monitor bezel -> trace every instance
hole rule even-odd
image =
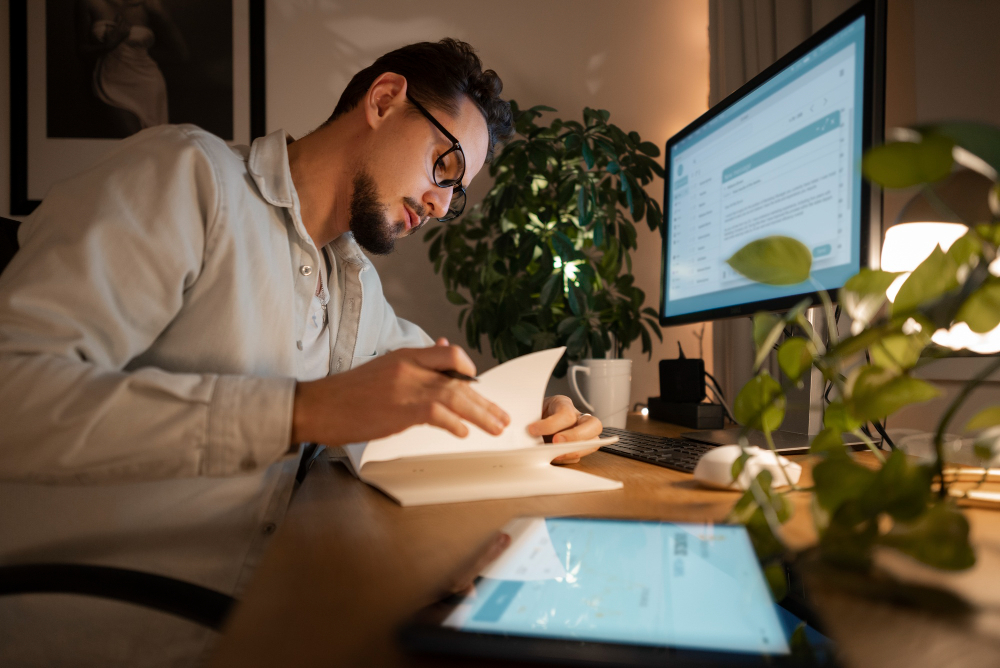
[[[807,298],[814,304],[821,303],[818,291],[803,292],[782,297],[675,315],[666,316],[667,276],[669,269],[670,181],[670,159],[672,147],[700,128],[861,16],[865,16],[865,47],[862,113],[863,117],[862,151],[882,143],[884,134],[884,98],[886,10],[885,0],[861,0],[706,112],[667,141],[664,158],[664,167],[668,177],[664,179],[663,222],[661,229],[661,268],[659,314],[660,326],[669,326],[750,315],[760,311],[786,311]],[[882,233],[882,190],[862,177],[861,190],[860,267],[878,268]],[[831,299],[836,300],[838,295],[831,293]]]

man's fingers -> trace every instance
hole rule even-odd
[[[425,418],[425,422],[430,425],[444,429],[452,433],[459,438],[465,438],[469,432],[468,428],[458,416],[442,404],[437,402],[430,403]]]
[[[430,380],[436,387],[434,393],[437,401],[460,418],[471,422],[490,434],[499,435],[510,421],[509,416],[504,411],[471,388],[469,382],[449,379],[439,376]]]
[[[561,465],[578,463],[582,457],[586,456],[595,452],[599,449],[599,445],[594,447],[579,451],[562,455],[556,458],[551,462],[554,464]]]
[[[464,350],[460,346],[440,345],[416,349],[410,349],[408,352],[411,359],[424,368],[440,371],[453,370],[472,377],[476,376],[476,367]]]
[[[528,428],[529,433],[536,436],[544,436],[551,435],[574,426],[576,424],[578,415],[574,408],[567,410],[560,410],[545,418],[530,424]]]
[[[563,430],[553,436],[552,443],[561,443],[593,439],[598,438],[603,430],[603,425],[598,419],[591,415],[580,415],[575,425],[571,428]]]

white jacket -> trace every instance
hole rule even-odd
[[[193,126],[159,126],[132,136],[102,163],[55,187],[19,232],[21,249],[0,277],[0,563],[66,561],[139,568],[237,594],[289,500],[298,457],[288,457],[295,378],[304,371],[301,343],[322,257],[304,228],[288,165],[284,131],[256,140],[252,148],[227,146],[222,140]],[[208,636],[184,622],[122,604],[78,597],[0,597],[0,665],[52,665],[60,648],[71,649],[77,666],[92,652],[98,665],[186,665]],[[331,341],[331,372],[343,370],[392,349],[434,343],[420,328],[397,318],[383,296],[377,273],[348,233],[326,247],[344,302],[328,306],[338,339]]]

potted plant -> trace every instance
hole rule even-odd
[[[899,450],[878,449],[862,428],[865,423],[883,419],[904,406],[937,397],[938,389],[913,375],[913,370],[931,360],[955,353],[932,342],[932,334],[964,323],[975,332],[988,332],[1000,325],[1000,281],[995,262],[1000,238],[1000,187],[995,183],[1000,166],[1000,129],[973,123],[948,123],[919,128],[902,141],[875,148],[864,157],[863,170],[868,179],[887,187],[927,186],[952,172],[953,159],[992,178],[989,219],[965,221],[969,231],[945,251],[938,247],[908,276],[891,304],[885,293],[898,274],[864,268],[841,289],[839,304],[853,320],[851,335],[841,338],[832,326],[828,341],[819,337],[804,316],[805,302],[782,317],[760,313],[754,318],[757,375],[738,393],[733,412],[744,428],[761,430],[769,440],[784,418],[786,392],[816,367],[832,386],[830,403],[825,408],[824,429],[811,443],[811,453],[819,459],[813,469],[813,516],[819,539],[813,551],[825,563],[869,573],[876,549],[896,549],[932,567],[951,570],[967,569],[975,562],[967,520],[955,501],[963,494],[953,489],[944,466],[944,438],[956,412],[975,387],[1000,367],[1000,357],[993,358],[953,399],[941,417],[934,438],[936,456],[932,462],[914,461]],[[786,550],[779,527],[790,515],[789,501],[772,487],[770,475],[761,473],[733,509],[731,517],[747,525],[760,556],[772,565],[773,584],[782,587],[776,564]],[[786,237],[771,237],[750,243],[727,261],[735,269],[752,280],[772,284],[795,283],[809,279],[812,256],[804,244]],[[976,453],[988,462],[998,451],[1000,407],[986,408],[965,425],[966,431],[976,432]],[[864,440],[878,465],[873,469],[850,458],[841,438],[847,432]],[[784,377],[780,382],[760,367],[785,328],[793,332],[777,349],[777,359]],[[830,297],[821,292],[827,322],[835,321]],[[734,477],[742,470],[746,455],[733,465]]]
[[[517,137],[502,149],[489,167],[494,184],[482,202],[467,215],[426,232],[430,259],[444,280],[449,301],[462,307],[458,325],[464,328],[469,346],[481,351],[484,334],[493,356],[501,362],[529,352],[566,344],[568,352],[555,372],[561,378],[569,362],[587,358],[619,357],[637,339],[642,338],[642,351],[651,354],[653,333],[662,340],[655,309],[642,306],[646,295],[633,284],[631,252],[637,248],[636,226],[645,219],[650,230],[657,231],[663,222],[660,204],[643,189],[663,172],[657,146],[610,123],[608,110],[583,109],[583,122],[557,119],[546,125],[539,120],[551,107],[537,106],[522,110],[512,101]]]
[[[590,358],[581,368],[591,376],[589,392],[578,392],[577,402],[604,419],[623,425],[629,401],[630,360],[621,359],[624,350],[641,337],[643,352],[652,355],[652,334],[662,340],[656,309],[643,306],[645,295],[633,282],[631,252],[637,248],[636,226],[644,220],[652,232],[661,228],[661,205],[643,189],[657,176],[662,177],[658,146],[609,122],[609,111],[584,108],[583,122],[557,119],[546,125],[539,120],[551,107],[537,106],[522,111],[512,100],[517,137],[503,148],[489,167],[495,182],[483,201],[465,216],[428,231],[425,236],[435,271],[442,275],[450,302],[462,306],[458,327],[464,327],[469,346],[481,351],[484,334],[492,354],[499,361],[562,344],[568,348],[554,375],[565,376],[569,363]]]

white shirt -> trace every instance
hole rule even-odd
[[[238,595],[289,501],[298,457],[287,456],[295,381],[309,373],[303,342],[322,258],[304,228],[289,170],[285,132],[277,131],[247,147],[230,148],[220,139],[193,126],[159,126],[125,139],[109,158],[76,177],[57,185],[19,232],[21,249],[0,278],[0,563],[72,562],[120,566],[171,576]],[[0,665],[188,665],[213,635],[189,623],[133,606],[84,597],[0,596]],[[339,300],[329,303],[329,321],[336,321],[336,338],[329,337],[331,372],[342,371],[394,348],[434,343],[418,327],[397,318],[384,298],[377,273],[348,233],[325,249],[336,263]]]

